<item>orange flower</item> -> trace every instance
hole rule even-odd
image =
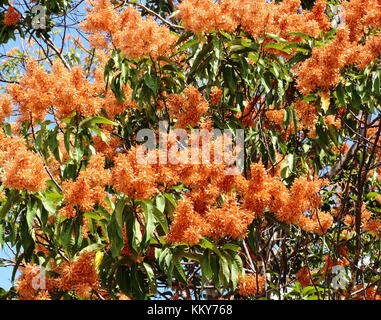
[[[208,235],[215,240],[226,237],[232,237],[233,239],[244,238],[248,230],[248,227],[254,219],[254,215],[251,211],[243,209],[237,205],[236,195],[230,195],[232,196],[227,196],[221,208],[213,208],[208,211],[205,216],[206,221],[211,225]]]
[[[243,296],[247,296],[260,294],[264,292],[265,288],[265,280],[263,276],[261,275],[247,274],[246,273],[245,278],[244,282],[240,276],[238,284],[239,285],[239,289],[238,293]]]
[[[194,211],[193,203],[187,198],[179,201],[174,216],[169,232],[165,239],[168,243],[179,243],[184,242],[190,245],[194,245],[198,243],[202,236],[206,235],[210,227],[205,220],[201,215]]]
[[[302,129],[308,129],[314,127],[317,122],[317,112],[316,107],[312,104],[309,103],[302,100],[299,100],[295,102],[294,107],[296,114],[299,119],[300,123]]]
[[[12,6],[10,6],[7,11],[4,17],[4,19],[3,21],[5,25],[9,25],[9,26],[17,24],[21,17],[21,14]]]
[[[72,261],[64,261],[61,265],[57,267],[54,271],[60,275],[58,279],[56,279],[55,284],[57,288],[64,291],[68,291],[73,290],[80,296],[84,298],[89,298],[92,290],[98,289],[99,284],[98,275],[94,263],[94,252],[83,252],[76,260]]]
[[[62,208],[59,212],[62,216],[71,217],[75,216],[75,210],[71,207],[78,206],[82,211],[87,212],[93,210],[95,203],[103,204],[105,198],[108,194],[104,187],[110,182],[111,174],[109,170],[104,168],[104,157],[100,154],[96,154],[91,157],[88,165],[85,171],[81,171],[76,181],[66,181],[63,183],[64,201],[68,207]]]
[[[290,0],[278,3],[269,2],[264,0],[222,0],[218,1],[206,0],[183,0],[178,6],[179,12],[178,17],[184,22],[185,28],[195,33],[208,32],[215,30],[223,30],[229,32],[234,32],[239,25],[254,37],[262,36],[264,32],[269,32],[296,41],[300,38],[287,36],[287,33],[297,30],[310,35],[314,36],[318,35],[319,30],[327,31],[330,27],[329,20],[325,13],[326,1],[322,0],[317,1],[312,11],[299,11],[300,5],[300,0]]]
[[[302,287],[305,287],[313,285],[313,283],[312,278],[311,280],[312,275],[316,273],[316,271],[310,271],[308,267],[307,266],[303,266],[305,267],[300,268],[296,274],[296,277]]]
[[[0,97],[0,122],[3,122],[6,117],[10,117],[12,113],[13,110],[12,103],[10,96],[6,94],[5,94],[1,96]]]
[[[324,118],[325,123],[329,126],[332,126],[336,128],[336,129],[340,129],[341,128],[341,124],[339,119],[338,119],[333,115],[329,115]]]
[[[176,94],[172,94],[168,96],[167,101],[169,110],[172,116],[177,118],[176,127],[183,128],[187,127],[189,125],[193,127],[197,125],[202,117],[208,110],[208,104],[202,96],[198,90],[190,86],[184,89],[184,96]]]
[[[213,87],[210,94],[210,104],[211,106],[215,106],[219,104],[223,93],[222,89],[218,87]]]
[[[114,158],[115,164],[114,168],[112,170],[112,184],[117,192],[122,192],[131,198],[140,199],[149,199],[157,190],[155,183],[156,181],[156,173],[152,165],[143,163],[139,163],[136,152],[136,148],[132,148],[127,154],[120,154]]]
[[[114,7],[111,1],[107,0],[96,0],[89,3],[94,7],[89,9],[85,20],[81,24],[82,29],[87,32],[92,34],[92,43],[101,48],[106,47],[106,38],[105,33],[111,36],[113,45],[121,49],[122,53],[133,59],[149,56],[156,60],[159,56],[164,56],[171,52],[171,48],[177,39],[176,35],[172,34],[166,26],[161,26],[155,22],[153,18],[149,17],[144,20],[136,9],[131,6],[129,6],[119,14]]]
[[[0,178],[3,184],[7,187],[13,189],[35,191],[46,189],[45,181],[49,179],[44,167],[44,161],[39,155],[27,149],[24,139],[20,137],[5,137],[1,131],[0,138],[0,167],[2,167],[4,171]]]

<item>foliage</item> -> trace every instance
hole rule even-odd
[[[28,10],[12,25],[1,24],[0,42],[5,43],[11,38],[33,36],[37,41],[38,57],[31,51],[10,55],[1,70],[1,81],[8,83],[5,94],[0,98],[0,118],[2,122],[0,153],[1,180],[0,243],[14,249],[14,260],[0,262],[22,272],[10,292],[0,291],[1,299],[250,299],[378,299],[381,220],[380,161],[380,104],[381,2],[373,0],[359,1],[195,1],[116,1],[96,0],[79,27],[87,34],[86,44],[60,48],[55,33],[67,39],[67,24],[62,31],[54,15],[67,17],[81,7],[78,2],[44,1],[39,3],[47,8],[49,28],[39,31],[32,29]],[[151,129],[157,134],[163,121],[169,124],[168,137],[173,139],[169,129],[230,129],[236,139],[243,129],[245,140],[242,174],[226,175],[228,165],[217,163],[142,163],[138,162],[139,129]],[[42,267],[44,271],[44,287],[32,287]],[[163,151],[157,142],[150,154],[157,160]],[[337,24],[339,9],[345,8],[346,23]],[[10,3],[2,1],[3,16]],[[183,147],[173,152],[180,158]],[[217,139],[211,145],[223,143]]]

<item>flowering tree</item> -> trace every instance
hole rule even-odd
[[[4,46],[15,38],[21,46],[3,55],[0,80],[4,87],[0,100],[0,161],[1,175],[0,244],[9,246],[14,252],[14,259],[0,261],[20,271],[15,287],[1,293],[4,299],[380,299],[381,211],[380,171],[381,51],[381,0],[318,1],[206,0],[89,1],[85,15],[83,2],[72,0],[10,3],[0,0],[0,39]],[[32,5],[40,5],[45,14],[37,20]],[[70,39],[75,32],[83,39]]]

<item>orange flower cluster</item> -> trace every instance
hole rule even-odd
[[[108,194],[104,187],[110,183],[111,174],[109,170],[104,168],[104,157],[100,154],[96,154],[91,157],[88,165],[85,171],[81,171],[75,182],[68,181],[63,183],[64,201],[67,206],[59,210],[59,214],[63,216],[70,217],[76,216],[74,206],[78,206],[79,209],[85,212],[93,211],[95,204],[103,204],[105,198]]]
[[[381,220],[377,219],[374,219],[372,212],[366,209],[365,205],[363,205],[361,209],[361,226],[363,229],[365,231],[374,233],[377,237],[380,237],[381,233]],[[346,214],[344,218],[345,225],[346,224],[349,228],[349,230],[353,230],[353,229],[355,225],[355,216],[352,214]]]
[[[164,56],[171,52],[171,48],[177,39],[177,36],[171,33],[167,27],[158,25],[151,16],[143,20],[138,11],[131,6],[129,6],[119,14],[109,0],[98,0],[88,2],[94,7],[88,10],[87,19],[80,24],[83,30],[92,34],[92,44],[104,48],[106,44],[106,37],[109,36],[113,44],[117,47],[121,49],[122,53],[133,59],[149,56],[156,60],[159,56]]]
[[[273,213],[280,221],[297,225],[305,231],[323,235],[332,226],[333,218],[330,214],[317,210],[321,205],[321,198],[318,194],[325,181],[321,180],[309,181],[302,177],[297,179],[289,190],[277,176],[270,176],[262,164],[251,164],[251,177],[247,180],[241,176],[231,177],[227,180],[223,181],[216,179],[221,173],[216,172],[213,181],[209,178],[198,181],[198,188],[195,184],[191,184],[192,188],[176,211],[167,239],[171,243],[184,242],[195,245],[203,236],[208,236],[214,239],[229,237],[236,239],[245,237],[248,227],[254,218],[260,218],[267,212]],[[215,201],[218,196],[227,192],[234,188],[242,195],[240,205],[235,195],[227,195],[221,208],[215,207]],[[206,180],[211,182],[207,187],[202,187]],[[193,175],[197,175],[198,171],[193,171]],[[196,220],[191,222],[190,217]],[[184,175],[186,181],[188,176]]]
[[[305,231],[314,233],[320,235],[326,233],[328,229],[332,226],[333,222],[333,218],[331,214],[325,212],[319,211],[318,211],[312,215],[312,217],[301,216],[298,222],[302,227]]]
[[[378,235],[378,236],[381,235],[381,220],[371,219],[367,220],[366,220],[363,225],[363,228],[365,231],[372,232]]]
[[[218,87],[213,87],[210,94],[210,104],[211,106],[215,106],[219,104],[221,100],[223,93],[222,89]]]
[[[3,122],[5,118],[10,117],[12,114],[13,109],[12,106],[12,102],[10,96],[6,94],[0,96],[0,122]]]
[[[297,86],[304,94],[308,94],[319,88],[328,89],[337,84],[340,78],[339,72],[341,68],[343,68],[346,63],[346,58],[344,54],[346,48],[345,46],[348,42],[348,32],[344,29],[338,29],[335,39],[324,47],[315,47],[312,51],[312,56],[297,67],[296,71],[298,78],[298,82]]]
[[[305,267],[300,268],[296,274],[296,277],[299,282],[303,288],[309,286],[313,285],[312,276],[317,272],[309,269],[307,266],[303,266]]]
[[[297,30],[315,37],[318,35],[319,30],[327,31],[330,26],[328,18],[325,14],[326,0],[318,0],[315,5],[312,11],[304,10],[300,11],[301,3],[299,0],[291,0],[278,3],[271,2],[264,0],[220,0],[217,2],[210,0],[184,0],[178,6],[180,19],[184,22],[185,27],[195,33],[206,32],[211,32],[215,30],[224,30],[228,32],[233,32],[240,26],[254,37],[263,36],[264,32],[276,34],[291,40],[296,40],[300,38],[287,36],[286,34]]]
[[[98,275],[94,263],[94,252],[84,252],[74,261],[64,261],[58,266],[53,266],[52,271],[58,274],[58,277],[53,277],[47,274],[41,273],[41,268],[33,264],[28,264],[22,269],[22,273],[16,284],[16,290],[22,300],[47,300],[51,299],[51,294],[61,291],[73,291],[79,296],[83,298],[90,298],[91,292],[99,288]]]
[[[23,271],[21,275],[16,282],[16,290],[21,300],[51,300],[50,295],[46,289],[41,288],[42,290],[38,289],[40,284],[42,288],[42,282],[45,280],[45,285],[47,279],[42,279],[41,268],[34,264],[28,264],[24,266],[26,267],[19,268]]]
[[[77,260],[67,262],[65,261],[59,266],[54,271],[58,273],[60,277],[53,280],[53,283],[58,290],[63,291],[69,291],[74,290],[76,294],[84,298],[89,298],[92,290],[97,290],[98,286],[99,286],[98,277],[94,262],[94,252],[83,252],[78,258]]]
[[[297,100],[294,104],[294,108],[298,121],[295,128],[294,120],[289,121],[288,126],[284,129],[283,124],[284,118],[286,111],[285,109],[271,109],[264,112],[263,122],[263,126],[265,129],[269,129],[277,131],[280,133],[283,140],[287,139],[290,134],[295,134],[299,131],[309,129],[309,133],[313,132],[316,128],[314,127],[318,120],[316,107],[312,104],[309,103],[302,100]],[[250,117],[244,118],[244,122],[246,125],[250,124]]]
[[[265,112],[264,117],[265,121],[264,122],[264,128],[270,128],[277,131],[281,133],[283,139],[286,139],[291,132],[291,127],[289,127],[285,130],[283,127],[283,123],[284,117],[286,110],[282,109],[277,110],[273,109]]]
[[[366,286],[364,289],[364,286],[360,284],[355,287],[353,291],[355,292],[359,292],[352,298],[355,300],[381,300],[380,288],[375,288],[375,286],[374,285],[370,286]]]
[[[343,1],[342,4],[344,11],[344,15],[346,27],[350,32],[350,41],[356,41],[360,40],[363,35],[369,32],[370,29],[377,29],[381,27],[381,2],[378,0],[351,0],[349,1]]]
[[[40,156],[28,149],[23,138],[19,137],[6,137],[1,130],[0,135],[0,167],[2,168],[1,179],[2,183],[8,188],[21,190],[38,191],[46,188],[45,181],[49,179],[44,167],[44,161]]]
[[[346,65],[355,65],[358,69],[363,69],[373,62],[377,58],[378,58],[381,53],[381,33],[371,36],[363,43],[352,42],[348,42],[348,44],[344,44],[347,48],[343,53],[346,60]]]
[[[301,41],[297,36],[289,36],[288,33],[298,31],[315,37],[319,36],[319,31],[327,32],[330,28],[330,22],[325,12],[327,4],[325,0],[317,0],[311,11],[305,10],[300,10],[301,4],[299,0],[282,1],[278,3],[261,0],[236,0],[232,1],[224,0],[217,1],[185,0],[178,5],[180,19],[184,22],[185,27],[195,33],[206,32],[211,32],[215,30],[224,30],[228,32],[234,32],[239,26],[254,37],[260,37],[267,33],[277,34],[290,41]],[[364,68],[381,54],[381,35],[372,36],[363,43],[357,42],[372,29],[378,30],[381,26],[381,3],[377,0],[356,1],[343,1],[345,23],[345,27],[339,27],[335,40],[326,46],[313,48],[312,57],[300,64],[295,68],[298,78],[298,87],[304,94],[308,94],[320,88],[326,90],[336,85],[340,78],[339,72],[344,66],[353,64],[360,68]]]
[[[263,293],[265,289],[265,278],[261,275],[250,274],[246,274],[244,282],[240,276],[238,284],[239,285],[239,289],[238,293],[243,296],[247,296],[256,295]]]
[[[300,126],[302,130],[303,129],[309,129],[313,127],[314,127],[318,120],[316,107],[312,104],[309,103],[302,100],[297,100],[294,105],[294,109],[299,120],[298,126]]]
[[[331,256],[327,254],[323,256],[324,264],[323,268],[320,271],[320,273],[324,274],[332,272],[333,267],[338,265],[344,267],[349,265],[350,264],[349,260],[345,257],[341,258],[335,260],[334,257]]]
[[[248,227],[254,219],[254,214],[250,211],[242,208],[237,204],[236,195],[227,196],[224,202],[220,208],[211,209],[206,213],[205,217],[207,221],[211,226],[211,228],[207,235],[212,238],[216,240],[221,239],[226,237],[230,237],[234,239],[241,239],[245,237],[248,231]]]
[[[117,151],[115,150],[120,147],[121,143],[121,138],[112,136],[112,130],[109,130],[105,128],[101,129],[101,130],[105,136],[108,140],[108,142],[103,141],[103,139],[98,135],[93,136],[93,145],[95,149],[98,154],[102,154],[107,158],[112,159],[117,155]]]
[[[21,17],[21,14],[12,6],[10,6],[7,11],[4,17],[3,22],[4,24],[9,26],[17,24]]]
[[[338,29],[335,39],[325,46],[313,48],[311,57],[297,66],[295,69],[298,77],[298,82],[297,86],[304,94],[308,94],[318,89],[327,90],[336,86],[340,79],[340,70],[347,65],[354,65],[361,69],[365,68],[381,54],[381,35],[377,34],[367,39],[364,44],[350,41],[350,30],[346,29]]]
[[[210,227],[202,216],[194,210],[193,204],[190,199],[179,200],[175,214],[175,218],[171,225],[170,231],[164,239],[169,243],[180,243],[184,242],[190,245],[194,245],[198,243],[203,235],[205,235],[210,229]]]
[[[163,145],[163,149],[144,152],[139,148],[133,148],[126,154],[120,154],[114,158],[115,165],[112,171],[112,184],[117,192],[122,192],[132,198],[146,199],[150,198],[153,194],[164,188],[169,188],[176,185],[181,182],[193,189],[188,195],[193,201],[197,211],[204,212],[208,207],[215,203],[215,200],[221,191],[229,191],[233,186],[236,178],[231,175],[226,175],[225,171],[227,160],[230,156],[230,152],[226,152],[221,148],[214,148],[215,144],[221,147],[224,136],[219,137],[216,141],[209,139],[211,154],[208,163],[200,150],[199,145],[202,139],[196,140],[192,142],[189,148],[179,149],[176,145],[176,135],[172,132],[168,135],[163,135],[162,139],[167,146]],[[219,158],[221,163],[214,163],[214,158]],[[197,154],[197,158],[193,159],[195,154]],[[197,148],[196,152],[191,148]],[[177,163],[172,163],[175,159]]]
[[[176,126],[180,128],[185,128],[189,125],[193,127],[197,125],[203,115],[207,113],[208,109],[208,104],[199,91],[193,87],[190,86],[184,89],[184,96],[176,94],[172,94],[168,96],[167,101],[168,107],[171,115],[177,119]]]
[[[335,127],[336,129],[340,129],[341,127],[341,123],[339,119],[334,115],[329,115],[324,118],[325,123],[329,126]]]
[[[60,118],[70,117],[75,111],[86,117],[95,116],[103,107],[112,118],[115,114],[124,112],[128,107],[133,106],[129,98],[121,105],[109,91],[105,99],[99,97],[99,94],[106,93],[104,89],[103,78],[98,75],[96,82],[91,82],[86,79],[84,71],[81,67],[74,67],[70,70],[66,69],[59,60],[53,61],[52,73],[46,73],[44,69],[33,60],[28,62],[26,74],[21,78],[18,84],[8,84],[7,89],[14,103],[18,104],[18,109],[21,113],[20,120],[30,120],[31,115],[34,120],[44,120],[50,107],[56,107],[56,116]],[[7,98],[3,96],[2,99],[4,107],[10,107],[6,104]],[[129,97],[131,93],[130,89],[126,86],[126,96]]]
[[[296,224],[306,231],[319,233],[324,232],[330,227],[333,221],[329,214],[322,212],[311,218],[304,213],[309,212],[314,212],[321,206],[321,198],[318,194],[321,187],[326,184],[324,180],[308,181],[305,177],[300,177],[295,180],[291,188],[288,190],[278,177],[269,175],[261,164],[251,164],[251,178],[241,191],[243,195],[243,207],[253,211],[258,218],[262,216],[266,210],[274,214],[281,221]]]
[[[157,190],[155,183],[156,181],[156,173],[152,165],[143,163],[139,163],[136,152],[137,152],[136,148],[132,148],[127,154],[120,154],[114,158],[115,164],[112,170],[112,184],[117,192],[124,192],[128,197],[138,199],[149,199]]]

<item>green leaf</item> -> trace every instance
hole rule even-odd
[[[154,294],[155,292],[156,294],[156,277],[154,272],[152,268],[148,263],[144,262],[143,261],[143,266],[148,278],[149,287],[150,289],[150,293]]]
[[[160,195],[156,197],[156,206],[158,210],[162,213],[164,212],[165,206],[165,198],[161,195]]]
[[[356,110],[360,110],[362,103],[361,98],[357,91],[354,87],[352,87],[351,98],[351,104]]]
[[[131,279],[128,267],[124,266],[120,266],[117,270],[116,275],[117,284],[118,284],[120,288],[124,293],[124,294],[129,295],[130,291],[129,285],[131,281],[129,280]]]
[[[283,38],[278,35],[270,33],[265,33],[265,36],[269,38],[273,39],[280,43],[284,43],[285,44],[289,42],[287,40]]]
[[[84,119],[79,125],[79,127],[83,127],[90,126],[93,124],[106,124],[116,126],[119,124],[117,123],[100,116],[94,116],[96,117],[88,118]]]
[[[226,244],[222,247],[222,250],[231,250],[235,252],[237,252],[241,250],[241,247],[238,245],[230,243]]]
[[[282,45],[278,43],[269,43],[265,45],[265,48],[269,48],[278,50],[286,53],[290,53],[290,50],[289,50]]]
[[[185,274],[182,266],[180,260],[176,260],[174,263],[175,271],[175,276],[177,273],[177,279],[185,284],[187,284],[188,283],[187,278]]]
[[[107,227],[107,233],[111,244],[111,248],[112,256],[115,257],[119,256],[124,245],[124,243],[122,231],[123,229],[121,225],[117,222],[120,218],[116,218],[116,214],[114,214],[111,219]]]
[[[56,209],[58,204],[62,201],[63,197],[63,195],[57,192],[47,192],[37,197],[42,201],[43,206],[49,213],[54,214],[55,214],[57,210]]]
[[[6,204],[2,206],[0,213],[0,220],[4,219],[7,214],[14,205],[15,205],[21,200],[21,196],[18,190],[10,190],[8,195]]]
[[[300,32],[291,32],[286,34],[288,35],[286,36],[294,36],[302,38],[306,40],[309,40],[314,39],[312,37],[304,33]]]
[[[159,80],[156,76],[146,73],[144,76],[144,83],[153,91],[155,95],[157,95],[159,87]]]
[[[345,102],[344,91],[343,87],[339,84],[336,88],[336,92],[335,90],[336,96],[341,106],[345,106],[346,104]]]
[[[233,68],[231,66],[227,65],[226,64],[223,68],[223,77],[225,82],[229,89],[232,93],[235,93],[236,89],[236,80],[234,74]]]
[[[27,206],[26,218],[27,224],[29,229],[32,230],[34,220],[37,214],[37,203],[31,199],[29,199]]]
[[[231,265],[231,278],[233,289],[234,291],[236,288],[238,283],[239,277],[239,275],[243,273],[243,264],[240,256],[238,255],[240,254],[235,254],[237,255],[234,255],[232,264]]]
[[[0,224],[0,249],[3,248],[4,242],[5,226],[2,224]]]
[[[168,232],[168,224],[166,216],[155,207],[153,209],[153,213],[157,221],[158,221],[164,232],[165,233],[167,234]]]
[[[375,92],[377,96],[381,97],[380,79],[380,77],[381,76],[377,75],[374,80],[373,83],[373,92]]]
[[[220,271],[220,279],[222,274],[223,280],[223,282],[228,285],[230,277],[230,273],[228,261],[226,257],[226,255],[221,255],[219,260],[221,268]]]
[[[213,251],[219,256],[223,255],[222,254],[221,252],[217,247],[217,246],[206,238],[204,238],[206,237],[202,238],[199,244],[202,248],[209,249]]]
[[[205,279],[209,280],[211,279],[213,275],[213,271],[211,267],[210,255],[210,251],[209,250],[205,250],[205,252],[203,256],[202,255],[201,264],[202,275]]]
[[[145,229],[144,240],[143,244],[146,245],[150,242],[152,236],[155,229],[155,217],[153,213],[153,206],[152,201],[148,200],[144,200],[146,201],[142,201],[143,208],[145,216]]]

